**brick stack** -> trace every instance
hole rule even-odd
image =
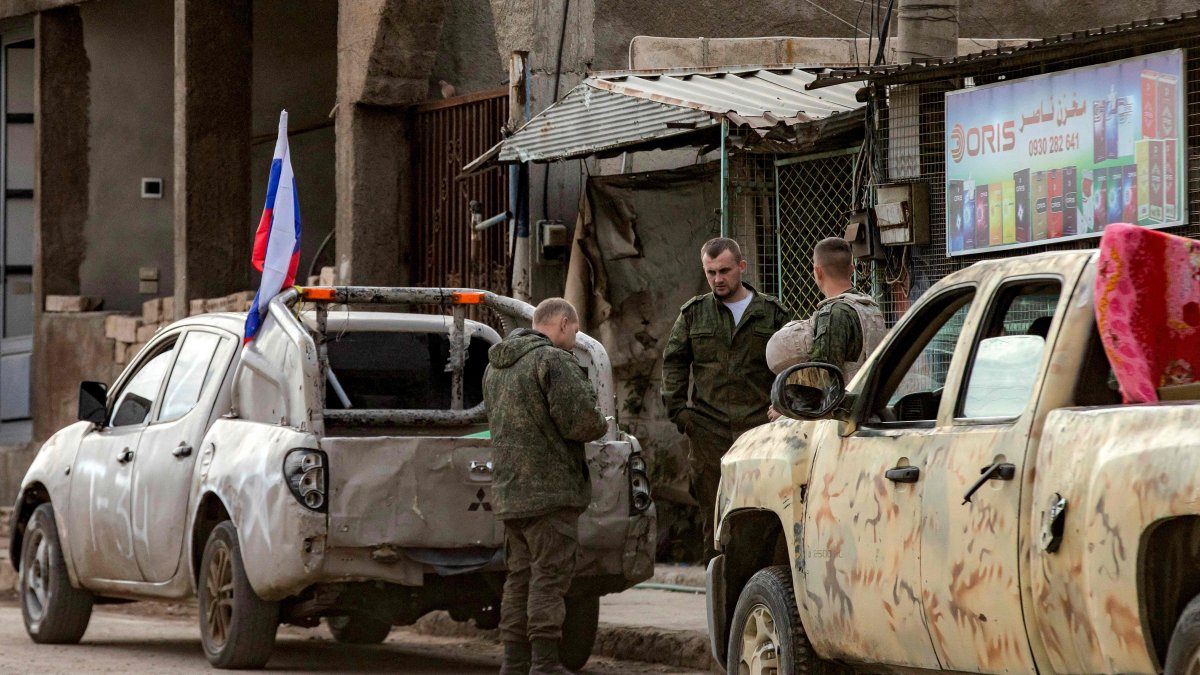
[[[118,366],[125,366],[159,330],[171,324],[177,317],[175,298],[168,296],[143,302],[142,316],[114,315],[107,317],[105,324],[105,337],[114,340],[114,363]],[[254,300],[254,291],[242,291],[224,297],[208,299],[195,299],[190,302],[188,316],[218,312],[246,312]]]

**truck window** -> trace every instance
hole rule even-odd
[[[332,335],[328,347],[330,366],[354,407],[358,409],[450,409],[452,377],[446,368],[450,352],[449,337],[444,333],[424,333],[365,331]],[[470,341],[463,381],[464,408],[470,408],[482,402],[482,379],[488,360],[487,354],[490,344],[481,337],[475,337]],[[326,387],[325,407],[340,410],[342,406],[332,387]]]
[[[168,381],[162,405],[156,421],[171,421],[180,418],[189,412],[198,401],[205,385],[209,379],[212,360],[221,339],[217,334],[200,331],[191,331],[186,335]]]
[[[1047,338],[1061,295],[1061,281],[1054,279],[1015,282],[998,290],[973,347],[967,369],[967,382],[956,416],[960,418],[1008,420],[1020,416],[1028,406],[1039,374]]]
[[[157,352],[141,361],[136,371],[118,395],[113,410],[110,426],[114,427],[138,425],[145,423],[148,419],[156,399],[160,392],[163,379],[174,355],[174,341],[158,348]]]
[[[923,307],[920,311],[889,344],[873,372],[868,391],[868,404],[866,420],[868,424],[907,424],[931,422],[936,420],[942,392],[959,336],[962,331],[974,297],[974,287],[966,287],[943,292],[940,297]]]

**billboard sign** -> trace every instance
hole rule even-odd
[[[1100,235],[1108,223],[1129,223],[1155,228],[1185,225],[1187,218],[1184,115],[1185,85],[1183,50],[1174,50],[1045,75],[946,93],[945,153],[948,256],[1041,245]]]

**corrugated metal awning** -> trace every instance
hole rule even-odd
[[[845,113],[853,113],[864,106],[855,99],[859,84],[848,83],[814,92],[805,89],[816,77],[799,66],[790,65],[605,72],[593,74],[559,101],[537,115],[513,135],[465,168],[468,172],[489,161],[510,162],[548,162],[616,152],[638,146],[668,147],[682,145],[705,145],[723,118],[763,138],[782,128],[794,127]]]

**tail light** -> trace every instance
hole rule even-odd
[[[318,450],[307,448],[298,448],[289,452],[285,459],[283,468],[285,480],[296,499],[307,508],[320,512],[326,512],[327,478],[325,454]]]
[[[644,512],[649,509],[652,504],[652,500],[650,492],[650,483],[646,471],[646,463],[640,454],[635,454],[629,458],[629,470],[631,505],[634,512]]]

